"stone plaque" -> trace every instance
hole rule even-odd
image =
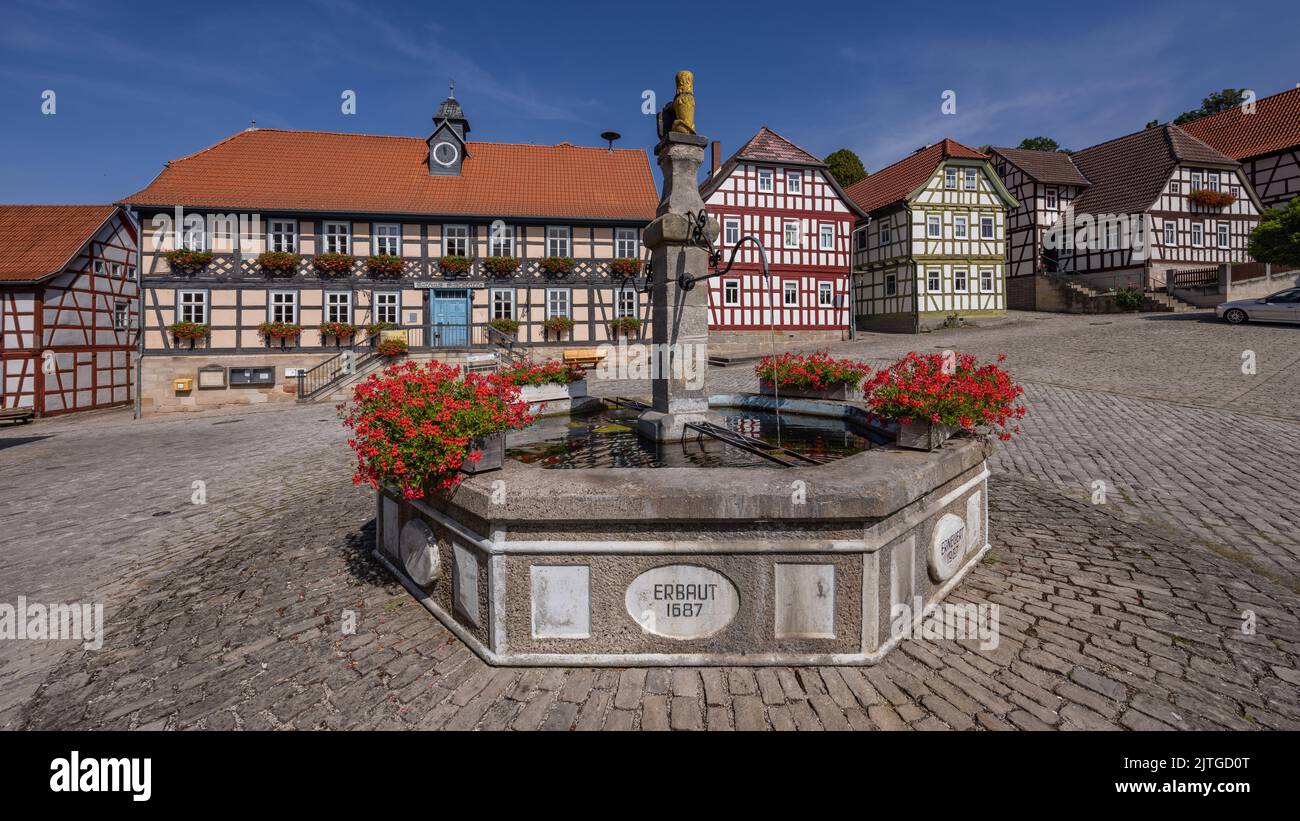
[[[479,567],[477,558],[473,552],[453,542],[453,555],[455,566],[455,574],[453,578],[455,608],[475,626],[480,626],[479,585]]]
[[[584,639],[590,637],[590,568],[585,565],[532,565],[530,571],[532,610],[532,637],[538,639],[558,638],[565,639]]]
[[[961,565],[966,552],[967,530],[965,521],[959,516],[949,513],[943,515],[936,524],[933,530],[929,554],[929,570],[935,581],[941,582],[951,578]]]
[[[775,636],[779,639],[835,639],[835,564],[787,564],[777,563],[775,567]]]
[[[625,595],[626,608],[630,616],[647,632],[668,638],[689,640],[707,638],[724,629],[733,619],[739,608],[739,598],[735,587],[726,576],[705,567],[681,564],[657,567],[643,573],[630,584]]]
[[[983,517],[982,492],[976,491],[968,498],[966,508],[966,524],[969,535],[967,540],[969,549],[977,550],[982,548],[986,540],[982,529]]]
[[[402,528],[400,538],[400,551],[402,564],[410,578],[421,587],[427,586],[441,576],[441,562],[436,537],[427,524],[419,520],[411,520]]]

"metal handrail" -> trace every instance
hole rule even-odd
[[[321,393],[358,372],[363,365],[367,364],[378,355],[364,338],[355,342],[335,356],[309,369],[298,371],[297,398],[301,400],[310,398]]]

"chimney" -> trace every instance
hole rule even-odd
[[[721,148],[720,141],[714,139],[711,146],[711,164],[710,177],[715,176],[720,171],[721,163]]]

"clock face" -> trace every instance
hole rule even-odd
[[[450,166],[454,164],[459,154],[459,150],[457,146],[450,142],[443,141],[436,144],[434,148],[434,157],[437,162],[444,166]]]

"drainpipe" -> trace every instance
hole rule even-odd
[[[125,211],[136,230],[136,252],[135,283],[137,287],[137,334],[133,410],[133,419],[140,419],[142,414],[142,367],[144,351],[144,323],[145,309],[142,282],[143,256],[143,236],[137,212],[133,209]]]

